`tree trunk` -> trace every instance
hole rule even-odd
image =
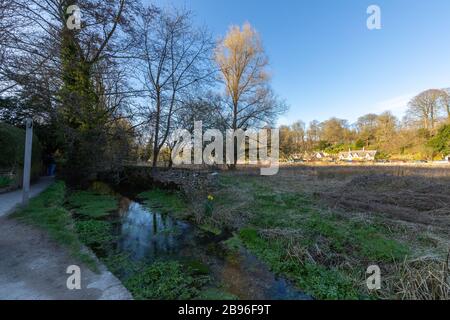
[[[233,145],[233,163],[228,165],[229,170],[236,170],[237,160],[238,147],[236,142],[235,144],[234,137],[232,141]],[[234,132],[235,133],[237,129],[237,121],[238,107],[237,102],[234,102],[233,105],[233,119],[232,128]]]
[[[161,107],[161,103],[160,94],[158,91],[157,96],[157,110],[156,115],[155,132],[154,143],[153,156],[152,167],[152,171],[156,171],[157,167],[158,158],[160,150],[159,149],[159,142],[158,144],[159,138],[159,132]]]

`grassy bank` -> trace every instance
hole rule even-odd
[[[301,290],[319,299],[442,299],[449,298],[450,286],[448,267],[445,260],[450,241],[446,224],[445,194],[433,191],[432,196],[440,198],[439,207],[431,206],[417,195],[446,185],[447,180],[422,182],[420,190],[413,189],[409,178],[366,177],[360,173],[358,177],[337,174],[322,176],[314,172],[295,173],[283,171],[276,177],[265,177],[245,172],[220,173],[215,185],[206,187],[207,193],[197,197],[176,192],[153,189],[138,196],[149,208],[184,219],[189,218],[200,227],[209,231],[234,230],[234,237],[224,242],[230,251],[245,247],[267,264],[273,272],[289,279]],[[67,192],[64,183],[58,182],[36,199],[32,200],[29,207],[15,214],[17,218],[47,230],[53,239],[69,247],[73,254],[89,262],[89,257],[82,253],[82,244],[91,247],[104,263],[124,284],[136,299],[180,299],[227,298],[222,295],[207,290],[211,282],[208,272],[186,262],[173,260],[148,263],[134,262],[126,255],[116,250],[119,197],[105,186],[98,184],[88,190]],[[379,266],[382,273],[382,290],[369,291],[366,284],[367,268],[373,265]],[[395,196],[396,210],[411,214],[402,216],[395,211],[381,212],[374,209],[393,207],[390,199]],[[430,217],[436,212],[440,214],[429,224],[423,218],[427,213]],[[370,200],[363,206],[362,190]],[[347,200],[356,194],[359,202]],[[326,197],[331,193],[333,202]],[[340,206],[339,199],[346,205]],[[337,201],[335,194],[341,194]],[[192,204],[188,199],[196,199]]]
[[[72,255],[95,271],[98,267],[94,259],[83,250],[84,245],[92,249],[98,257],[115,275],[119,277],[135,299],[192,299],[199,298],[203,293],[203,287],[211,280],[205,273],[190,265],[185,265],[176,261],[158,261],[150,264],[131,261],[128,256],[115,251],[115,244],[117,238],[113,229],[118,221],[117,214],[119,199],[106,185],[96,184],[88,190],[78,191],[68,191],[64,182],[59,181],[37,197],[31,200],[28,207],[13,214],[13,218],[40,228],[48,233],[53,240],[69,249]],[[181,199],[157,190],[141,196],[151,196],[152,204],[161,208],[175,213],[185,206]],[[156,201],[169,199],[157,205]]]
[[[75,215],[74,223],[76,231],[80,240],[94,251],[111,272],[115,274],[132,294],[135,299],[146,300],[195,299],[203,293],[203,287],[209,283],[210,279],[208,275],[187,264],[175,260],[147,262],[140,262],[134,261],[127,255],[117,250],[116,245],[118,234],[114,230],[120,222],[120,218],[117,214],[120,197],[105,185],[96,182],[89,190],[72,192],[67,198],[66,205]],[[139,195],[146,205],[161,212],[176,215],[186,211],[186,203],[180,195],[160,190],[152,190]]]
[[[38,227],[47,232],[53,240],[69,249],[71,254],[94,270],[98,267],[90,255],[83,251],[83,245],[74,227],[74,221],[69,211],[64,207],[66,191],[66,187],[63,181],[58,181],[51,186],[39,196],[31,200],[27,207],[13,214],[12,217],[29,224]]]
[[[317,193],[322,188],[335,188],[335,180],[319,180],[315,177],[284,175],[268,178],[250,174],[225,173],[220,176],[218,186],[214,192],[214,212],[210,218],[204,217],[212,224],[222,228],[227,227],[236,230],[235,237],[232,243],[241,243],[269,265],[273,271],[290,279],[301,289],[319,299],[343,299],[404,298],[427,297],[441,298],[448,295],[449,283],[445,276],[446,271],[444,262],[447,239],[442,239],[443,233],[433,233],[431,227],[425,227],[417,234],[418,226],[387,218],[385,216],[363,211],[348,212],[330,208]],[[366,269],[372,265],[380,266],[382,273],[382,289],[378,291],[368,291],[366,283]],[[404,274],[416,273],[416,277],[407,278]],[[339,177],[344,184],[345,178]]]

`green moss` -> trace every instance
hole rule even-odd
[[[314,295],[314,297],[321,299],[334,300],[343,300],[341,299],[350,300],[359,299],[363,298],[360,294],[355,280],[340,270],[333,268],[329,268],[317,264],[306,263],[298,268],[295,273],[292,275],[295,280],[298,287],[303,288]]]
[[[87,254],[82,251],[83,247],[73,227],[73,221],[69,212],[63,206],[66,187],[64,183],[60,181],[55,183],[40,195],[30,201],[29,205],[24,209],[20,210],[13,215],[13,217],[30,224],[38,227],[46,231],[53,240],[69,248],[72,255],[85,263],[95,271],[97,267],[95,261]]]
[[[355,239],[357,243],[356,247],[358,248],[360,254],[368,259],[372,261],[379,262],[381,261],[386,262],[403,261],[405,257],[411,254],[410,250],[407,246],[392,239],[388,239],[382,235],[377,233],[373,233],[367,232],[363,229],[355,230]]]
[[[242,245],[242,241],[240,239],[237,235],[232,235],[234,236],[228,239],[229,240],[224,241],[225,248],[231,253],[236,252],[240,249]]]
[[[126,279],[130,276],[134,274],[138,273],[145,267],[144,263],[132,261],[129,255],[124,253],[117,253],[115,254],[111,254],[105,257],[102,257],[102,261],[108,269],[110,271],[122,280]]]
[[[209,282],[209,278],[205,276],[195,275],[185,268],[181,263],[172,261],[166,262],[157,262],[144,269],[144,270],[132,276],[124,282],[125,286],[129,289],[135,299],[140,300],[175,300],[194,299],[200,294],[202,287]]]
[[[281,241],[272,241],[268,242],[260,237],[255,229],[248,228],[240,231],[239,237],[245,245],[261,259],[267,263],[276,274],[283,274],[295,282],[298,287],[319,299],[355,299],[359,297],[354,281],[340,270],[334,269],[328,269],[324,266],[309,264],[310,263],[301,264],[291,259],[287,258],[286,251],[286,245]]]
[[[90,220],[85,221],[77,221],[75,224],[76,230],[78,234],[81,241],[86,245],[94,249],[105,249],[111,246],[111,244],[115,241],[115,237],[113,236],[112,227],[111,223],[104,221]]]
[[[215,288],[211,288],[201,292],[197,299],[200,300],[240,300],[236,296],[231,294]]]
[[[192,260],[185,263],[184,264],[187,268],[195,274],[206,275],[210,274],[209,273],[209,267],[205,264],[200,261],[196,260]]]
[[[70,208],[75,210],[76,213],[80,215],[92,218],[100,218],[108,216],[114,211],[118,209],[118,200],[115,196],[102,194],[89,191],[78,191],[71,194],[68,199],[67,203]]]
[[[138,196],[139,199],[144,200],[145,205],[151,208],[157,209],[163,213],[179,214],[187,211],[188,209],[187,203],[183,197],[180,192],[172,192],[158,189],[154,189],[140,194]]]
[[[202,224],[198,227],[203,231],[216,235],[220,235],[222,232],[222,230],[216,227],[212,226],[209,224]]]
[[[96,181],[92,183],[89,189],[89,191],[93,192],[94,194],[107,195],[114,195],[114,192],[111,187],[107,184],[99,181]]]

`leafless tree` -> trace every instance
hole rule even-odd
[[[441,90],[435,89],[431,89],[421,93],[412,99],[410,103],[409,102],[408,116],[421,122],[423,128],[430,131],[434,131],[436,127],[436,124],[439,118],[439,114],[441,106],[442,99],[444,92]]]
[[[174,126],[177,113],[182,109],[187,107],[186,102],[204,85],[211,80],[213,73],[211,62],[211,52],[214,45],[207,31],[193,26],[191,13],[187,11],[163,10],[155,15],[154,10],[146,9],[141,14],[132,35],[137,46],[136,54],[138,79],[142,84],[148,95],[150,103],[145,112],[153,129],[153,168],[156,168],[159,154],[166,142]]]
[[[447,116],[447,121],[449,121],[450,123],[450,89],[444,89],[443,91],[442,89],[441,101],[442,107],[444,110]]]
[[[373,140],[375,139],[375,135],[377,124],[378,115],[374,114],[368,114],[358,118],[358,119],[355,125],[359,135],[359,138],[365,142],[366,147],[368,147],[372,141]]]
[[[25,101],[22,97],[27,97],[27,106],[38,105],[38,110],[51,110],[51,120],[58,125],[58,129],[64,137],[64,155],[68,159],[67,163],[84,167],[94,165],[99,168],[103,167],[102,156],[119,132],[132,131],[134,125],[128,125],[130,102],[127,70],[118,61],[129,48],[130,44],[123,35],[129,28],[139,7],[139,0],[113,0],[109,1],[93,0],[9,0],[14,7],[15,18],[20,23],[7,43],[6,50],[9,53],[7,67],[0,69],[0,76],[4,76],[12,85],[7,91]],[[67,24],[69,16],[68,7],[76,4],[81,10],[81,29],[72,30]],[[70,170],[77,174],[78,169]],[[120,130],[112,130],[120,126]]]
[[[239,129],[246,129],[253,126],[263,126],[272,121],[279,114],[286,109],[285,105],[279,101],[269,86],[270,78],[268,71],[268,59],[265,53],[258,33],[254,30],[250,24],[246,23],[241,29],[239,26],[232,26],[224,39],[220,41],[215,51],[215,60],[220,70],[226,93],[224,101],[225,105],[223,118],[226,122],[228,127],[234,130]]]
[[[350,133],[348,121],[346,120],[336,118],[332,118],[325,121],[320,124],[320,128],[321,135],[320,133],[321,140],[331,143],[336,144],[343,143],[349,140]]]

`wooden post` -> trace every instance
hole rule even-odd
[[[31,169],[32,148],[33,130],[33,123],[32,119],[27,118],[26,121],[26,128],[25,151],[24,158],[23,181],[23,196],[22,203],[25,207],[28,204],[29,200],[30,187]]]

